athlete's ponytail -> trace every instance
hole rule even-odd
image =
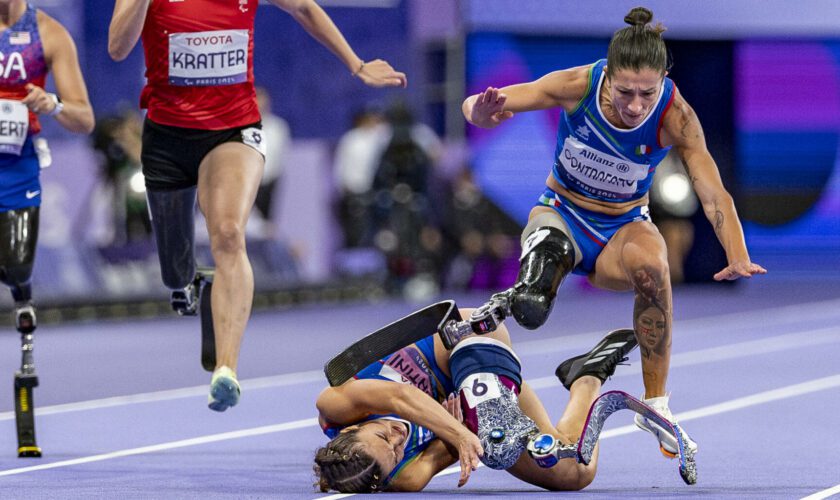
[[[661,35],[666,29],[661,23],[651,26],[650,23],[653,18],[653,12],[643,7],[635,7],[625,16],[624,20],[629,26],[615,32],[608,47],[607,75],[611,76],[616,71],[622,69],[629,69],[637,72],[643,68],[649,68],[660,72],[663,76],[669,68],[668,56],[664,41]]]

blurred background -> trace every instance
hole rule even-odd
[[[280,9],[261,4],[255,32],[255,72],[269,145],[266,174],[249,228],[249,253],[256,275],[256,309],[309,302],[399,297],[421,302],[459,291],[497,291],[512,285],[518,269],[519,233],[551,167],[558,111],[526,113],[491,131],[467,127],[459,108],[464,97],[488,87],[530,81],[554,70],[590,63],[606,55],[608,40],[632,6],[645,5],[669,30],[664,34],[673,59],[672,77],[701,120],[711,152],[738,207],[753,260],[770,269],[772,279],[807,278],[816,286],[840,278],[840,170],[837,166],[840,115],[840,1],[801,0],[793,10],[787,0],[632,0],[325,0],[320,2],[362,59],[383,58],[408,75],[409,88],[383,91],[366,88]],[[32,0],[33,4],[60,20],[75,38],[98,124],[91,137],[71,136],[47,119],[43,134],[52,149],[53,165],[42,173],[43,201],[33,292],[43,321],[108,316],[157,315],[168,310],[168,293],[163,289],[147,217],[139,159],[141,115],[137,107],[145,72],[140,44],[125,62],[116,64],[107,55],[107,31],[113,7],[112,0]],[[674,281],[689,286],[708,281],[726,259],[677,162],[666,160],[660,168],[650,204],[656,222],[669,243]],[[212,265],[202,223],[198,223],[199,264]],[[11,297],[1,293],[0,306],[11,308]],[[572,277],[566,287],[586,287]]]

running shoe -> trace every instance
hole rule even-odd
[[[672,434],[653,422],[637,413],[634,420],[636,426],[654,435],[657,439],[660,445],[660,450],[663,455],[668,458],[676,458],[679,454],[679,447],[676,439]],[[670,396],[663,396],[645,399],[642,400],[667,420],[674,424],[678,423],[671,413],[668,403]],[[698,446],[688,435],[685,431],[682,431],[684,444],[691,453],[696,453]]]
[[[555,373],[565,388],[570,389],[575,380],[586,375],[595,376],[603,382],[613,374],[618,364],[629,359],[625,357],[638,345],[633,329],[618,329],[607,334],[593,349],[586,353],[566,360],[557,367]]]
[[[211,381],[208,399],[208,407],[212,410],[221,412],[237,404],[240,396],[240,386],[235,372],[225,365],[214,371]]]

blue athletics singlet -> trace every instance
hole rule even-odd
[[[358,379],[372,379],[385,380],[413,385],[438,401],[443,402],[454,389],[451,379],[442,372],[435,359],[434,352],[434,336],[429,336],[394,353],[378,361],[359,371],[353,378]],[[388,475],[387,481],[393,480],[409,463],[415,460],[436,436],[432,431],[408,421],[396,415],[370,415],[362,421],[385,419],[400,421],[407,425],[408,435],[404,447],[404,457]],[[332,439],[346,426],[329,425],[323,428],[324,433]]]
[[[663,117],[672,103],[675,92],[674,83],[666,76],[659,91],[658,102],[643,122],[632,129],[620,129],[610,124],[604,116],[599,103],[600,90],[606,77],[604,70],[607,61],[602,59],[593,64],[590,70],[589,83],[586,93],[573,111],[562,113],[558,130],[553,171],[554,178],[566,189],[591,199],[610,202],[626,202],[640,199],[649,191],[655,169],[670,149],[661,146],[658,139]]]
[[[0,211],[4,211],[40,205],[41,193],[39,178],[40,169],[33,144],[33,135],[41,131],[37,115],[30,112],[20,101],[27,95],[26,84],[30,83],[43,88],[47,72],[42,43],[37,24],[37,10],[28,3],[25,12],[14,25],[0,32],[0,111]]]

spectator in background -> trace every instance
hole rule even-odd
[[[373,182],[382,152],[388,142],[388,128],[381,113],[371,106],[354,114],[351,128],[340,138],[334,154],[334,173],[339,195],[337,206],[337,216],[344,235],[344,247],[350,248],[371,245],[370,215],[369,208],[371,203]]]
[[[440,203],[446,208],[441,218],[443,233],[450,249],[445,281],[448,288],[461,289],[497,289],[515,281],[519,265],[518,237],[522,229],[512,218],[486,197],[474,180],[472,171],[467,165],[457,172],[447,187],[445,197]]]
[[[409,284],[413,290],[403,290],[410,295],[419,297],[434,294],[439,286],[443,264],[442,253],[442,237],[430,200],[429,184],[434,173],[434,162],[439,157],[440,141],[428,128],[417,123],[410,109],[404,103],[396,102],[385,112],[391,129],[391,138],[382,154],[373,182],[374,199],[372,213],[376,247],[386,256],[390,284],[396,291]]]
[[[131,110],[123,110],[122,112],[104,117],[97,122],[92,138],[93,148],[101,154],[100,174],[103,181],[101,187],[102,191],[98,197],[106,197],[110,200],[111,228],[107,244],[111,246],[120,246],[132,242],[149,240],[151,233],[151,223],[149,219],[145,195],[145,189],[140,158],[141,151],[142,119],[139,114]]]
[[[275,198],[281,183],[291,139],[290,129],[286,121],[272,112],[272,101],[270,95],[265,87],[257,86],[256,90],[257,102],[261,117],[263,136],[266,142],[266,152],[263,176],[256,195],[255,206],[265,220],[268,229],[267,236],[271,235],[273,226]]]

